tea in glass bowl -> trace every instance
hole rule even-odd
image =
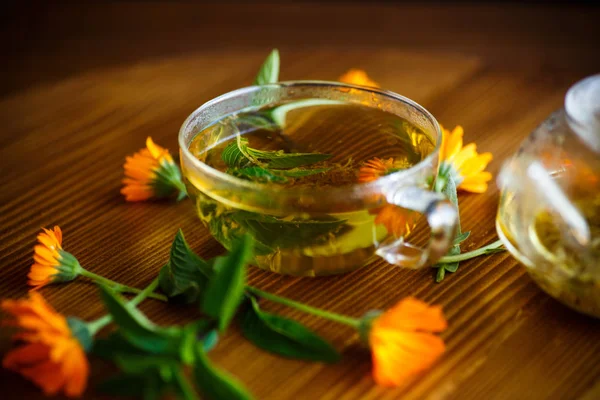
[[[419,267],[434,255],[427,251],[405,246],[405,238],[410,234],[426,205],[439,198],[429,191],[436,172],[439,129],[433,117],[415,103],[405,103],[382,92],[320,82],[281,84],[244,89],[214,100],[196,111],[183,126],[182,167],[188,190],[200,219],[218,241],[229,249],[233,240],[248,232],[255,240],[255,262],[261,268],[284,274],[311,276],[341,273],[366,265],[378,255],[406,266]],[[406,204],[392,199],[406,196],[406,190],[414,192]]]

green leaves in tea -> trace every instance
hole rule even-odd
[[[248,167],[239,169],[231,170],[231,174],[237,177],[262,183],[276,182],[277,183],[283,183],[287,182],[287,178],[272,171],[268,169],[257,166]]]
[[[223,151],[221,155],[222,159],[228,167],[227,172],[233,175],[244,179],[256,181],[263,183],[272,182],[286,183],[289,178],[297,178],[326,172],[331,168],[315,168],[311,169],[299,168],[321,162],[330,158],[332,155],[317,153],[286,153],[282,150],[274,151],[267,151],[255,149],[250,147],[246,138],[238,136],[235,141],[229,144]]]
[[[260,68],[258,73],[253,83],[255,85],[263,85],[277,82],[279,78],[280,62],[280,58],[279,53],[277,49],[273,49],[267,57]]]
[[[295,219],[290,220],[277,218],[272,216],[244,211],[238,211],[229,215],[234,220],[255,238],[255,240],[266,245],[271,248],[279,247],[286,248],[311,245],[325,242],[330,234],[338,234],[343,229],[347,229],[346,220],[330,219],[315,220]]]
[[[251,261],[253,257],[253,243],[252,238],[248,235],[244,235],[242,238],[234,243],[230,252],[226,255],[221,257],[217,257],[214,264],[214,273],[207,286],[202,305],[202,311],[208,316],[217,321],[219,330],[223,331],[229,324],[241,302],[244,296],[246,268],[247,263]]]
[[[297,168],[286,170],[274,170],[256,166],[231,170],[232,175],[249,180],[265,183],[273,182],[278,183],[284,183],[288,181],[288,178],[298,178],[326,172],[332,168],[326,168],[304,169]]]
[[[261,310],[257,299],[253,296],[249,296],[248,304],[239,318],[241,329],[244,336],[260,348],[285,357],[315,361],[334,362],[339,361],[340,355],[329,343],[315,333],[296,321]]]
[[[274,151],[265,151],[254,149],[250,147],[246,147],[246,150],[249,155],[257,160],[261,163],[265,163],[268,168],[275,169],[280,169],[295,168],[314,164],[331,158],[331,155],[318,153],[286,153],[282,150]]]
[[[247,145],[247,139],[239,139],[244,141],[239,145],[237,141],[232,142],[224,149],[221,155],[221,158],[230,169],[236,169],[246,167],[251,165],[251,160],[244,155],[240,149],[240,145],[241,146]]]

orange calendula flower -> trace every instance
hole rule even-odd
[[[366,334],[372,352],[373,370],[373,375],[377,384],[385,386],[399,386],[417,374],[422,372],[431,367],[436,360],[445,352],[445,345],[441,338],[434,334],[448,328],[440,306],[430,306],[423,302],[412,297],[408,297],[402,300],[392,308],[380,315],[373,317],[366,317]]]
[[[28,285],[34,286],[33,290],[38,289],[48,284],[54,283],[71,281],[77,277],[81,271],[81,267],[77,259],[71,254],[62,249],[62,232],[59,226],[55,226],[53,230],[45,229],[37,237],[38,243],[34,248],[34,263],[31,267],[28,277]]]
[[[394,205],[389,204],[371,211],[371,213],[377,213],[375,220],[375,224],[384,225],[388,233],[398,237],[404,236],[408,234],[416,222],[415,218],[416,214],[410,211],[406,210]],[[408,167],[397,162],[392,158],[387,159],[373,158],[365,163],[359,170],[358,181],[362,183],[375,181],[381,177]]]
[[[442,127],[443,134],[439,157],[439,175],[442,179],[437,180],[445,184],[443,177],[452,176],[458,189],[476,193],[484,193],[487,189],[488,183],[492,178],[491,173],[484,170],[492,159],[492,154],[488,152],[486,153],[478,154],[474,142],[463,147],[463,128],[459,125],[451,132]]]
[[[75,319],[68,319],[54,311],[52,307],[48,305],[40,294],[33,292],[28,300],[6,300],[1,303],[2,310],[13,317],[12,321],[3,321],[4,325],[16,326],[24,330],[14,336],[15,340],[21,341],[25,344],[10,351],[5,356],[3,360],[3,367],[17,372],[41,388],[46,395],[54,395],[63,390],[68,397],[79,397],[85,389],[89,373],[89,367],[84,348],[88,348],[91,344],[91,336],[82,321]],[[78,332],[77,336],[72,332]]]
[[[416,223],[416,218],[417,214],[413,212],[391,204],[388,204],[376,210],[377,214],[375,221],[375,225],[384,225],[388,233],[398,238],[408,235],[414,227]]]
[[[364,70],[356,69],[351,69],[338,78],[340,82],[358,85],[373,87],[379,88],[380,87],[378,83],[370,79]]]
[[[386,160],[378,158],[374,158],[367,161],[359,170],[358,182],[364,183],[374,181],[385,175],[398,171],[398,169],[394,167],[394,161],[392,157]]]
[[[126,161],[124,165],[125,177],[122,182],[124,186],[121,190],[127,201],[143,201],[152,198],[163,198],[171,196],[178,191],[178,201],[186,196],[186,191],[185,186],[182,181],[180,170],[173,160],[168,150],[156,145],[149,136],[146,141],[146,147],[133,155],[126,157]]]

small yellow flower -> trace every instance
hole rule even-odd
[[[34,263],[31,267],[28,277],[29,278],[28,285],[35,287],[31,290],[36,290],[44,286],[52,283],[65,282],[75,279],[81,271],[81,267],[77,259],[71,254],[62,249],[62,232],[59,226],[55,226],[53,230],[45,229],[37,237],[39,243],[34,248]]]
[[[491,173],[484,170],[492,159],[492,154],[488,152],[480,154],[478,154],[474,142],[463,147],[463,128],[458,126],[451,132],[442,127],[443,134],[439,157],[439,175],[443,180],[443,177],[450,175],[454,178],[457,188],[466,191],[476,193],[484,193],[487,189],[488,183],[492,178]]]
[[[339,82],[365,86],[378,88],[380,87],[378,83],[374,81],[369,78],[365,71],[358,69],[351,69],[338,78]]]
[[[168,150],[156,145],[149,136],[146,141],[146,147],[133,155],[126,157],[126,161],[124,165],[125,177],[122,182],[124,186],[121,190],[127,201],[135,202],[147,200],[151,198],[163,198],[168,197],[179,191],[178,200],[186,196],[186,191],[185,186],[182,181],[180,170],[173,160]]]
[[[443,340],[433,333],[441,332],[447,328],[447,322],[439,306],[430,306],[423,302],[411,297],[402,300],[396,305],[379,316],[367,317],[365,332],[372,352],[373,370],[373,377],[377,384],[385,386],[397,386],[401,385],[416,375],[431,367],[434,363],[445,351],[445,346]]]
[[[41,388],[46,395],[54,395],[62,390],[68,397],[79,397],[85,390],[89,373],[89,365],[84,349],[91,344],[91,336],[81,336],[88,340],[83,344],[73,332],[77,331],[81,334],[86,331],[81,329],[83,322],[77,319],[65,318],[48,305],[40,294],[33,292],[28,300],[4,300],[0,306],[3,311],[10,315],[15,319],[3,322],[3,324],[21,328],[22,332],[15,334],[14,339],[26,343],[21,346],[8,352],[5,356],[2,363],[3,367],[18,373]]]

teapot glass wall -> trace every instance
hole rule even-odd
[[[554,113],[535,130],[523,143],[518,151],[503,167],[499,177],[499,184],[502,189],[499,210],[496,223],[498,234],[511,253],[524,264],[532,277],[546,292],[566,304],[582,312],[600,317],[600,74],[579,82],[568,91],[564,108]]]

